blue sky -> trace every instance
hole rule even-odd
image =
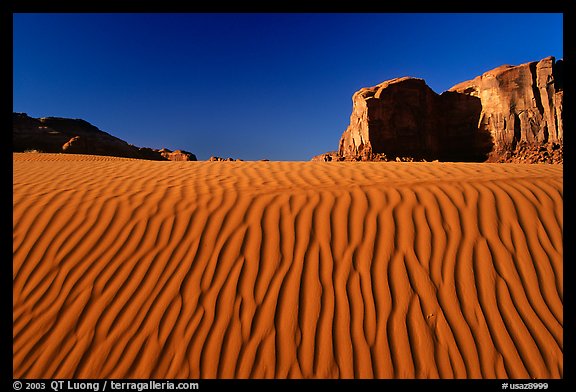
[[[339,138],[347,126],[352,107],[351,96],[358,89],[397,77],[410,76],[422,78],[438,93],[502,64],[519,64],[548,56],[563,57],[563,18],[561,14],[271,14],[14,14],[14,112],[25,112],[34,117],[55,116],[85,119],[101,129],[136,146],[187,150],[206,160],[212,155],[250,160],[308,160],[314,155],[337,149]]]

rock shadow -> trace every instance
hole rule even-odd
[[[442,118],[441,127],[436,135],[438,145],[437,156],[440,161],[467,162],[483,162],[487,160],[489,155],[494,150],[494,142],[490,131],[479,125],[482,111],[482,106],[480,98],[468,94],[451,91],[446,91],[440,95],[439,106],[440,117]]]

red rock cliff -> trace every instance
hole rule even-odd
[[[562,61],[555,62],[554,57],[548,57],[537,62],[532,62],[516,66],[504,65],[483,74],[472,80],[464,82],[452,87],[449,91],[462,93],[480,98],[482,105],[482,110],[478,124],[478,129],[488,131],[492,136],[495,150],[514,148],[517,143],[539,144],[549,142],[561,143],[563,139],[562,105],[563,101],[562,70]]]
[[[502,66],[487,72],[473,80],[461,83],[439,95],[430,89],[422,79],[406,77],[390,80],[373,87],[360,89],[353,96],[353,108],[349,124],[339,143],[338,156],[344,159],[368,160],[375,154],[385,154],[392,157],[399,156],[450,161],[484,161],[490,156],[505,151],[513,150],[519,142],[537,145],[550,142],[562,143],[562,105],[563,99],[562,76],[562,61],[555,62],[552,56],[539,61],[515,66]]]

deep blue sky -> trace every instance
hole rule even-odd
[[[347,126],[352,107],[351,96],[358,89],[397,77],[410,76],[422,78],[438,93],[502,64],[519,64],[548,56],[563,57],[563,14],[14,14],[14,112],[25,112],[34,117],[55,116],[85,119],[101,129],[134,145],[156,148],[184,149],[195,153],[200,160],[214,155],[252,160],[267,158],[273,160],[308,160],[314,155],[337,149],[339,138]]]

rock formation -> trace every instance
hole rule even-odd
[[[242,159],[235,159],[230,157],[226,158],[224,158],[217,156],[211,156],[208,160],[208,161],[213,162],[218,162],[231,161],[229,162],[236,161],[242,161]]]
[[[337,151],[331,151],[329,152],[317,155],[311,158],[311,161],[329,162],[332,161],[344,160],[344,158],[340,156],[339,156]]]
[[[482,109],[477,128],[482,131],[487,131],[491,134],[496,152],[513,150],[518,143],[524,142],[529,145],[549,143],[562,143],[563,137],[562,105],[563,101],[563,60],[556,61],[553,57],[548,57],[537,62],[532,62],[516,66],[504,65],[483,74],[472,80],[464,82],[452,87],[449,91],[461,93],[480,98],[482,105]]]
[[[61,152],[64,145],[68,144],[75,135],[70,134],[57,131],[49,127],[39,119],[33,118],[28,116],[24,113],[13,113],[13,151],[17,152],[21,151],[32,150],[55,153],[56,152]]]
[[[195,161],[196,157],[191,153],[179,150],[173,152],[167,149],[157,150],[144,147],[140,148],[130,144],[101,130],[84,120],[53,117],[49,117],[37,119],[30,117],[24,113],[13,113],[13,151],[19,152],[29,150],[35,150],[43,152],[102,155],[153,160],[164,160]]]
[[[516,150],[516,145],[521,142],[536,146],[551,143],[562,144],[562,106],[563,98],[562,75],[562,61],[555,62],[552,56],[539,61],[515,66],[503,66],[487,72],[473,80],[461,83],[439,95],[429,88],[422,79],[407,77],[392,79],[373,87],[363,88],[353,95],[353,107],[349,126],[341,137],[337,154],[326,153],[313,159],[317,160],[385,160],[378,157],[411,157],[418,160],[471,161],[499,160],[502,155]]]
[[[370,88],[364,88],[353,95],[353,110],[348,128],[341,138],[338,153],[344,157],[353,157],[368,161],[373,154],[384,154],[390,157],[412,157],[416,159],[467,160],[484,160],[491,148],[488,136],[477,130],[476,123],[481,111],[480,99],[469,95],[449,92],[439,95],[429,88],[422,79],[404,77],[391,80]]]
[[[170,161],[196,161],[197,159],[195,155],[189,152],[182,150],[176,150],[172,151],[165,148],[158,150],[154,150],[160,153],[160,155]]]
[[[74,136],[67,142],[62,146],[62,151],[68,153],[78,153],[80,154],[88,150],[88,146],[86,142],[85,138],[81,138],[80,136]]]
[[[536,163],[559,164],[563,164],[563,143],[550,142],[539,144],[530,144],[521,140],[513,149],[501,150],[497,153],[492,154],[489,158],[488,162],[505,163]]]
[[[335,161],[347,161],[354,160],[358,161],[363,160],[363,161],[384,162],[396,161],[397,162],[408,162],[421,161],[426,162],[426,159],[422,159],[416,160],[412,157],[409,156],[405,157],[395,156],[397,157],[389,157],[382,153],[366,153],[361,156],[354,156],[351,158],[339,155],[337,151],[333,151],[315,156],[310,161],[328,162]]]

